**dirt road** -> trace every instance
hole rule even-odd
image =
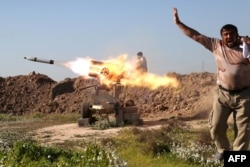
[[[93,129],[93,127],[79,127],[77,123],[73,123],[71,124],[57,125],[39,129],[34,133],[36,133],[35,137],[38,142],[49,144],[62,143],[69,140],[73,141],[83,139],[88,139],[105,138],[116,135],[122,130],[126,128],[132,128],[136,126],[133,126],[118,127],[102,130]],[[168,124],[166,120],[144,120],[144,125],[135,127],[142,129],[156,129],[161,128],[164,124]],[[185,125],[186,124],[192,128],[199,129],[197,128],[202,128],[206,127],[206,120],[201,120],[185,121]]]

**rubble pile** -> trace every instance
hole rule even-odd
[[[26,114],[35,112],[50,113],[80,113],[81,106],[85,101],[89,101],[95,92],[95,86],[98,82],[94,79],[85,79],[81,77],[75,78],[65,78],[63,81],[57,82],[45,75],[33,72],[29,74],[3,78],[4,77],[0,77],[0,113],[4,113],[18,115]],[[158,116],[163,117],[182,117],[201,116],[207,113],[211,110],[212,102],[212,94],[215,87],[215,74],[204,72],[202,73],[193,73],[184,75],[175,73],[167,73],[168,76],[176,77],[180,84],[178,88],[166,87],[162,87],[155,90],[151,90],[141,87],[126,87],[126,99],[133,99],[140,113],[145,116],[152,117]]]

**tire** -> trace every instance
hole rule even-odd
[[[133,124],[136,126],[139,126],[144,124],[144,123],[143,119],[137,119],[136,122],[135,120]]]
[[[89,108],[90,104],[87,102],[86,102],[84,103],[83,104],[81,109],[82,113],[82,118],[90,118],[91,116],[91,112]]]

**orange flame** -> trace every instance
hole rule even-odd
[[[124,85],[137,86],[146,87],[153,90],[159,87],[166,87],[170,86],[173,87],[177,87],[179,83],[176,78],[171,77],[167,76],[160,76],[149,72],[143,73],[135,69],[135,62],[129,62],[127,59],[127,55],[122,55],[117,58],[110,59],[106,61],[95,61],[88,58],[87,59],[79,58],[75,61],[62,64],[66,67],[70,69],[74,72],[82,76],[87,77],[93,76],[99,78],[101,83],[110,86],[116,82],[120,82]]]

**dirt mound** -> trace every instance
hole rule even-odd
[[[0,77],[0,112],[19,115],[33,112],[54,113],[73,113],[80,112],[81,105],[85,101],[89,101],[92,97],[95,91],[94,85],[98,82],[94,79],[85,79],[81,77],[77,78],[67,78],[63,81],[57,82],[45,75],[33,72],[29,73],[31,74],[4,78]],[[140,113],[144,116],[150,117],[154,117],[158,116],[163,118],[168,117],[181,117],[185,118],[202,117],[206,117],[208,112],[211,110],[212,102],[212,93],[215,86],[215,74],[206,72],[202,73],[192,73],[187,75],[183,75],[175,73],[169,73],[167,75],[176,77],[180,83],[179,88],[162,87],[155,90],[151,90],[137,87],[127,87],[127,96],[129,99],[133,99],[138,108]]]

